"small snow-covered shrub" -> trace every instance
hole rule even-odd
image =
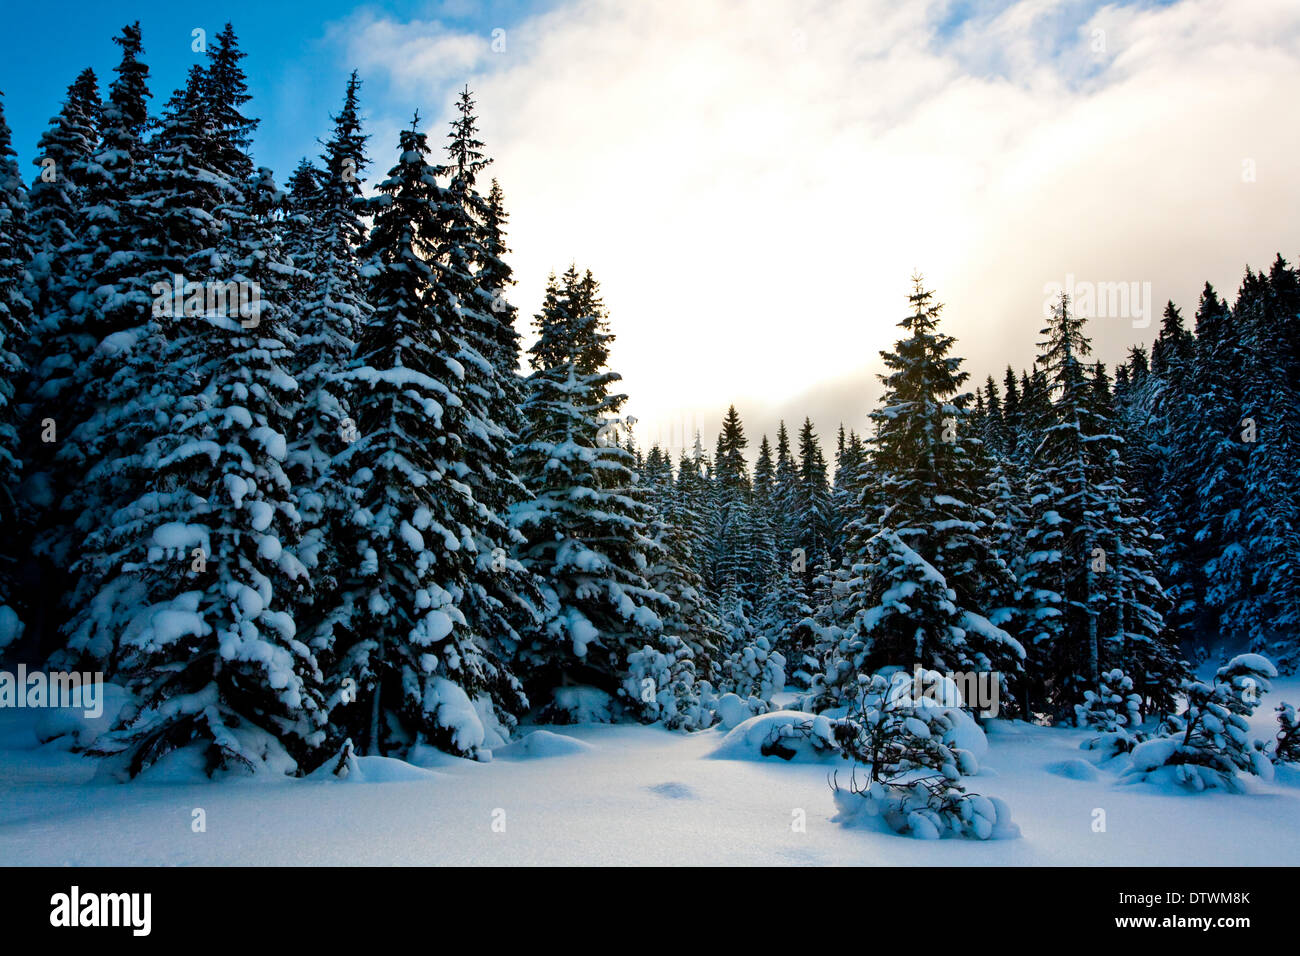
[[[970,719],[958,708],[934,705],[932,701],[916,700],[911,696],[912,677],[898,672],[891,679],[877,673],[863,689],[859,705],[834,731],[844,756],[856,761],[847,790],[832,782],[841,821],[848,822],[861,817],[878,818],[895,832],[925,839],[955,836],[983,839],[1015,837],[1019,833],[1004,802],[965,791],[962,777],[978,773],[978,761],[971,751],[955,744],[962,718]],[[865,771],[865,780],[859,780],[858,769]]]
[[[1084,742],[1081,748],[1099,751],[1106,758],[1131,751],[1141,737],[1135,732],[1141,721],[1140,712],[1141,698],[1134,690],[1133,681],[1118,668],[1100,675],[1098,690],[1085,691],[1085,702],[1075,706],[1076,721],[1079,725],[1099,731],[1099,735]]]
[[[848,733],[846,720],[803,712],[782,710],[750,717],[740,722],[725,736],[716,753],[717,757],[735,759],[776,758],[789,761],[817,761],[844,756],[841,736]],[[743,706],[733,694],[722,699],[730,699]]]
[[[786,681],[786,658],[779,652],[774,650],[768,638],[755,633],[739,601],[734,601],[724,620],[731,646],[721,661],[719,671],[719,690],[725,693],[732,693],[747,701],[752,712],[758,714],[772,709],[770,703],[772,696],[782,690]]]
[[[1165,722],[1162,734],[1135,746],[1127,775],[1154,782],[1167,781],[1195,791],[1217,788],[1235,792],[1242,791],[1244,778],[1251,775],[1272,779],[1272,766],[1262,742],[1251,739],[1247,719],[1259,704],[1259,695],[1268,691],[1277,673],[1271,662],[1258,654],[1244,654],[1233,658],[1216,672],[1213,684],[1184,679],[1181,689],[1187,700],[1187,711]]]
[[[1276,708],[1279,730],[1271,751],[1271,758],[1276,763],[1293,763],[1300,762],[1300,719],[1291,705],[1284,702]]]
[[[679,637],[667,635],[661,638],[668,651],[661,650],[647,644],[628,656],[628,672],[619,690],[628,710],[642,722],[649,723],[660,721],[669,729],[696,730],[706,728],[713,723],[713,713],[710,705],[711,686],[698,680],[692,652]]]
[[[569,685],[557,687],[553,690],[552,699],[543,709],[540,715],[541,721],[557,724],[592,723],[613,723],[614,697],[601,689],[586,685]]]
[[[359,756],[355,754],[352,740],[348,738],[337,753],[305,778],[314,781],[355,783],[386,783],[420,781],[436,779],[437,774],[399,759],[381,756]]]
[[[494,757],[505,759],[530,759],[572,755],[591,752],[594,748],[591,744],[573,737],[540,729],[528,733],[516,741],[494,751]]]
[[[38,741],[75,752],[91,749],[100,736],[111,731],[120,712],[129,701],[129,695],[124,688],[115,684],[105,683],[100,686],[100,698],[101,714],[97,717],[87,717],[83,707],[79,706],[45,708],[39,712],[32,729]]]

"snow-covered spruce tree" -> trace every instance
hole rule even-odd
[[[282,303],[289,266],[278,246],[278,208],[283,196],[263,169],[238,182],[233,174],[252,165],[234,156],[212,115],[208,74],[195,68],[187,85],[171,102],[148,185],[173,199],[176,232],[196,246],[163,246],[178,274],[201,277],[201,292],[189,294],[177,315],[170,281],[163,283],[152,311],[149,344],[129,357],[147,354],[176,378],[164,418],[137,415],[139,442],[117,472],[128,489],[98,552],[108,559],[101,585],[81,623],[118,636],[112,657],[136,695],[113,732],[95,743],[115,771],[133,776],[176,749],[200,749],[208,772],[259,769],[290,772],[310,762],[325,738],[321,673],[314,652],[299,639],[292,611],[308,575],[294,552],[301,524],[284,465],[296,383],[284,368],[293,346]],[[167,387],[157,375],[151,393]]]
[[[775,579],[783,562],[777,547],[778,517],[775,512],[775,465],[770,444],[765,434],[761,440],[752,483],[748,529],[750,560],[743,586],[755,597],[750,602],[756,613],[763,594],[767,593]]]
[[[851,429],[847,433],[841,424],[837,444],[836,465],[831,491],[834,537],[831,553],[831,565],[838,564],[846,553],[848,526],[856,519],[860,493],[860,481],[866,457],[866,451],[859,436]]]
[[[661,615],[665,633],[680,638],[691,651],[689,662],[681,665],[683,673],[688,666],[696,681],[702,682],[698,694],[705,706],[718,677],[719,652],[725,645],[725,636],[712,599],[705,590],[692,553],[692,536],[686,530],[690,525],[688,498],[679,494],[668,455],[656,444],[646,456],[645,471],[651,502],[656,513],[652,526],[655,540],[662,549],[652,558],[647,578],[652,587],[670,599],[676,609]],[[706,706],[695,726],[711,723]],[[688,483],[691,469],[684,465]],[[681,720],[683,727],[690,722]]]
[[[719,669],[718,688],[720,692],[736,694],[752,714],[761,714],[771,709],[771,696],[783,689],[785,682],[785,659],[756,628],[746,612],[746,605],[733,584],[726,584],[719,599],[727,645]]]
[[[779,562],[776,569],[759,601],[754,623],[756,632],[766,640],[772,651],[780,654],[785,662],[786,680],[804,688],[810,687],[814,674],[821,670],[812,650],[816,643],[808,624],[814,612],[808,602],[803,586],[803,574],[793,570],[789,561]]]
[[[314,589],[311,606],[300,611],[325,646],[330,644],[330,623],[319,624],[330,608],[330,599],[322,597],[335,591],[340,558],[338,525],[346,521],[349,504],[329,461],[356,438],[357,426],[348,408],[344,386],[335,378],[351,361],[357,335],[370,313],[357,251],[367,236],[360,206],[362,195],[360,185],[367,163],[358,102],[360,83],[354,71],[347,84],[341,110],[333,117],[334,131],[324,147],[319,168],[304,163],[291,190],[286,247],[297,270],[294,278],[295,306],[290,322],[297,341],[289,369],[300,386],[287,470],[293,482],[304,524],[300,556],[313,575]]]
[[[25,373],[18,350],[25,337],[32,307],[24,292],[30,255],[27,215],[27,192],[17,166],[9,130],[0,101],[0,650],[18,638],[21,630],[16,583],[20,557],[19,511],[17,497],[21,461],[14,402],[19,379]]]
[[[84,228],[80,209],[86,184],[87,167],[98,143],[101,107],[95,72],[87,67],[69,87],[60,110],[38,143],[35,163],[40,169],[30,188],[30,226],[32,245],[31,275],[34,283],[33,306],[38,314],[62,313],[72,292],[70,286],[76,279],[74,257],[65,253],[74,249]]]
[[[476,191],[477,176],[489,163],[479,139],[473,101],[467,88],[459,96],[447,140],[447,165],[438,172],[449,180],[439,203],[433,252],[437,268],[435,307],[445,327],[460,329],[455,359],[461,366],[460,397],[467,427],[459,437],[460,457],[457,477],[467,485],[480,508],[481,519],[475,528],[478,575],[466,592],[466,615],[480,633],[493,635],[501,655],[513,659],[522,641],[520,631],[537,625],[541,597],[537,581],[512,553],[526,538],[509,524],[509,510],[530,495],[512,466],[511,455],[516,435],[509,423],[516,420],[516,352],[510,347],[517,341],[512,324],[514,312],[503,299],[509,272],[495,251],[503,247],[503,209],[493,209]],[[484,224],[490,215],[497,217],[491,229]]]
[[[754,603],[753,622],[756,634],[765,639],[772,652],[779,653],[785,662],[786,677],[806,687],[816,667],[808,654],[794,654],[796,625],[811,615],[802,586],[803,574],[794,570],[791,555],[782,549],[785,523],[777,477],[778,469],[768,438],[763,436],[754,472],[755,564],[765,573],[750,584],[758,598]],[[785,440],[786,467],[792,472],[787,436]]]
[[[607,436],[626,397],[610,388],[621,376],[607,368],[611,336],[596,282],[589,272],[581,277],[572,265],[558,282],[552,278],[534,325],[539,336],[529,351],[532,374],[527,378],[523,429],[515,454],[516,467],[534,497],[514,507],[511,522],[528,540],[518,551],[525,566],[542,578],[548,606],[547,620],[523,647],[520,666],[528,675],[530,695],[554,719],[571,719],[572,695],[566,685],[592,685],[607,696],[622,695],[626,706],[643,719],[656,719],[641,704],[641,681],[650,676],[644,658],[634,663],[631,655],[647,647],[669,659],[678,653],[677,641],[664,641],[662,617],[674,610],[670,601],[645,579],[658,548],[649,526],[653,509],[629,494],[631,455]]]
[[[1149,529],[1125,487],[1121,437],[1115,432],[1105,400],[1106,393],[1083,362],[1091,347],[1083,330],[1085,320],[1070,311],[1069,299],[1062,295],[1045,330],[1036,369],[1037,378],[1021,396],[1046,394],[1050,403],[1030,416],[1041,437],[1034,454],[1030,490],[1033,525],[1026,536],[1025,568],[1021,583],[1025,604],[1025,635],[1031,647],[1029,686],[1036,689],[1030,709],[1043,708],[1059,719],[1070,716],[1086,690],[1096,685],[1107,663],[1133,673],[1126,655],[1131,648],[1119,634],[1132,634],[1143,641],[1163,641],[1162,593],[1150,570]],[[1146,697],[1163,697],[1170,688],[1140,688]],[[1107,643],[1107,612],[1117,619],[1110,627],[1117,639]]]
[[[40,199],[41,242],[32,266],[43,293],[40,325],[33,330],[33,414],[55,417],[64,436],[84,413],[75,375],[100,338],[97,321],[104,298],[97,291],[130,275],[136,261],[143,211],[133,202],[149,152],[145,139],[150,123],[147,110],[149,68],[143,62],[139,23],[128,25],[114,41],[123,50],[106,102],[98,102],[93,72],[84,71],[69,89],[67,101],[41,141],[42,158],[54,159],[52,183],[38,179],[34,187]],[[62,289],[55,285],[61,270],[65,272]],[[94,291],[85,296],[83,286]]]
[[[437,262],[444,192],[429,161],[427,137],[415,128],[419,117],[399,138],[399,159],[369,204],[375,224],[361,253],[373,310],[364,317],[354,357],[338,378],[345,386],[358,437],[332,461],[352,509],[347,524],[337,610],[331,616],[337,665],[331,702],[334,735],[364,742],[368,754],[405,753],[422,741],[458,755],[477,756],[510,728],[527,701],[498,651],[496,632],[485,629],[472,596],[494,556],[480,552],[481,541],[490,540],[491,517],[465,481],[465,450],[473,433],[482,430],[482,402],[467,390],[465,329],[441,288]]]
[[[840,643],[828,650],[824,691],[831,706],[854,694],[857,676],[890,665],[998,673],[1004,697],[1025,656],[1021,644],[999,626],[1010,618],[1016,582],[987,537],[993,517],[980,503],[988,474],[979,439],[969,434],[969,394],[959,392],[968,374],[960,370],[961,359],[949,355],[954,340],[937,329],[940,308],[919,277],[913,277],[912,313],[899,324],[909,334],[882,356],[889,372],[880,377],[887,389],[881,406],[871,414],[876,429],[871,441],[878,494],[884,505],[874,536],[861,540],[868,527],[850,525],[851,581]]]
[[[1149,711],[1165,714],[1173,711],[1175,690],[1187,671],[1163,618],[1170,604],[1159,582],[1157,553],[1161,540],[1147,515],[1147,503],[1133,490],[1132,471],[1120,452],[1127,446],[1115,425],[1117,417],[1104,367],[1099,361],[1094,367],[1091,385],[1097,425],[1108,428],[1113,443],[1106,451],[1098,472],[1106,498],[1102,514],[1104,531],[1098,540],[1097,565],[1105,590],[1099,605],[1099,626],[1104,638],[1102,667],[1120,662],[1135,684],[1143,714]]]
[[[832,784],[841,822],[850,822],[864,815],[881,819],[892,831],[924,840],[951,836],[981,839],[1016,837],[1020,830],[1011,822],[1009,810],[1001,800],[966,792],[962,776],[978,773],[978,763],[972,752],[960,746],[959,725],[965,715],[958,710],[913,697],[913,674],[900,672],[888,678],[880,674],[864,677],[849,717],[835,725],[834,733],[844,755],[855,763],[848,789],[839,787],[837,778]],[[865,770],[865,780],[858,781],[857,769]]]
[[[1146,376],[1146,385],[1128,386],[1121,398],[1117,379],[1114,426],[1125,439],[1125,453],[1134,493],[1150,501],[1149,512],[1163,539],[1157,546],[1161,575],[1171,602],[1167,616],[1169,630],[1181,640],[1194,639],[1200,613],[1199,546],[1194,534],[1194,508],[1189,506],[1201,492],[1193,465],[1198,457],[1196,445],[1204,439],[1192,388],[1196,383],[1196,346],[1191,333],[1186,330],[1180,310],[1170,301],[1165,308],[1160,332],[1152,348],[1152,374]]]
[[[796,546],[793,542],[795,535],[790,514],[794,501],[797,480],[797,468],[792,452],[787,428],[783,420],[778,423],[775,468],[773,480],[772,501],[774,511],[778,517],[776,523],[777,549],[783,560],[788,557]]]
[[[227,277],[217,265],[225,226],[217,211],[222,202],[238,209],[244,191],[218,165],[209,131],[202,68],[193,66],[186,83],[168,102],[154,143],[153,158],[129,173],[126,199],[111,199],[93,214],[107,222],[92,251],[94,293],[83,301],[83,324],[98,342],[76,373],[82,406],[53,460],[63,477],[81,476],[60,498],[74,529],[67,559],[75,574],[69,597],[68,640],[59,663],[72,665],[83,659],[112,671],[117,667],[121,622],[147,597],[121,569],[149,534],[155,508],[141,492],[159,487],[155,463],[177,443],[178,402],[202,390],[203,348],[172,347],[209,309],[208,288],[220,288],[228,301]],[[52,552],[58,560],[62,553],[56,540]]]
[[[1084,749],[1101,751],[1106,758],[1130,751],[1139,739],[1136,734],[1141,721],[1140,709],[1141,697],[1133,691],[1133,681],[1119,669],[1112,669],[1102,675],[1097,689],[1085,691],[1083,704],[1076,705],[1076,724],[1098,731],[1098,735],[1084,742]]]
[[[1295,463],[1300,456],[1300,389],[1290,373],[1290,347],[1285,330],[1293,327],[1300,304],[1296,275],[1279,256],[1269,275],[1247,273],[1235,311],[1247,361],[1241,378],[1243,395],[1238,434],[1248,453],[1243,476],[1244,525],[1239,542],[1246,555],[1248,590],[1227,607],[1222,623],[1230,632],[1248,638],[1250,649],[1269,654],[1286,674],[1300,666],[1300,518],[1300,481]]]
[[[662,646],[673,649],[671,655],[648,645],[630,655],[632,679],[627,682],[629,692],[635,691],[640,699],[642,720],[661,720],[668,728],[700,729],[713,723],[714,695],[708,675],[724,641],[720,623],[708,603],[684,545],[684,540],[672,523],[673,481],[671,462],[657,444],[643,457],[636,453],[639,479],[626,490],[629,496],[652,507],[648,526],[651,537],[658,546],[649,556],[650,566],[645,577],[650,585],[672,601],[672,609],[660,615],[663,626]],[[623,449],[629,450],[634,446],[630,433]]]
[[[803,558],[805,586],[810,592],[814,576],[829,566],[833,519],[827,464],[811,420],[806,418],[800,430],[798,455],[793,483],[790,489],[788,539],[791,543],[790,550],[801,549]]]
[[[1208,282],[1203,290],[1196,315],[1195,361],[1192,386],[1194,407],[1189,419],[1194,432],[1188,436],[1188,469],[1197,494],[1187,505],[1191,512],[1191,537],[1197,547],[1193,555],[1195,589],[1191,595],[1175,592],[1181,600],[1195,599],[1199,606],[1188,610],[1196,635],[1216,635],[1221,631],[1223,613],[1246,589],[1246,555],[1242,547],[1244,507],[1244,470],[1248,447],[1241,439],[1241,370],[1247,366],[1243,338],[1234,326],[1233,313]]]
[[[1217,671],[1212,685],[1187,678],[1180,687],[1187,704],[1186,710],[1168,721],[1168,732],[1137,745],[1132,752],[1132,766],[1126,774],[1134,778],[1174,782],[1194,791],[1217,788],[1235,792],[1242,790],[1244,777],[1251,775],[1272,779],[1272,767],[1263,742],[1251,739],[1248,720],[1278,674],[1272,663],[1258,654],[1243,654],[1233,658]]]
[[[53,537],[67,537],[62,510],[48,507],[56,501],[50,490],[60,485],[51,473],[51,458],[57,449],[60,423],[65,435],[72,421],[65,415],[78,399],[77,391],[68,387],[94,343],[83,327],[74,304],[84,295],[85,277],[79,253],[85,251],[88,225],[84,210],[91,161],[98,145],[100,106],[94,71],[86,69],[68,89],[66,100],[39,142],[36,160],[41,172],[32,182],[30,221],[32,244],[30,269],[32,310],[29,333],[25,342],[10,341],[10,350],[18,351],[29,371],[17,399],[32,411],[28,420],[20,425],[29,519],[21,541],[6,534],[16,553],[24,552],[24,587],[36,606],[52,610],[37,629],[45,633],[57,625],[58,577],[38,556],[49,552],[34,545],[37,539],[48,545]],[[41,440],[50,433],[40,424],[53,416],[56,422],[54,443]],[[47,633],[36,634],[38,656],[51,642]]]
[[[315,280],[308,269],[315,255],[315,217],[320,197],[319,178],[320,172],[308,158],[302,157],[287,181],[282,223],[280,227],[280,239],[284,253],[295,268],[289,278],[291,315],[296,316],[302,312],[302,304]]]
[[[711,574],[708,580],[716,593],[721,594],[729,588],[741,601],[746,600],[740,593],[750,574],[753,561],[750,538],[751,512],[751,484],[744,452],[749,443],[734,405],[729,407],[718,437],[712,472],[714,487],[711,536]]]
[[[100,136],[81,173],[80,226],[75,243],[62,249],[59,265],[71,269],[58,308],[52,301],[31,334],[30,379],[25,397],[28,424],[23,433],[27,464],[21,493],[34,518],[27,587],[34,603],[46,610],[37,653],[42,657],[59,651],[63,642],[57,639],[71,592],[84,583],[79,576],[70,589],[68,575],[88,528],[102,527],[109,516],[98,507],[100,480],[89,478],[89,469],[106,463],[108,452],[76,437],[76,430],[93,420],[128,337],[114,334],[136,325],[134,313],[147,312],[152,301],[148,285],[137,280],[157,231],[148,225],[154,211],[142,199],[143,172],[151,152],[145,140],[151,123],[147,111],[149,69],[141,60],[142,42],[139,23],[128,24],[114,40],[122,54],[100,114]]]
[[[240,109],[252,98],[248,92],[246,73],[239,62],[247,56],[240,48],[231,24],[227,22],[208,48],[208,64],[203,74],[203,96],[207,109],[207,122],[213,150],[212,164],[236,182],[244,182],[254,174],[254,166],[249,153],[253,133],[261,121],[244,116]]]
[[[519,407],[522,403],[523,391],[519,367],[521,346],[520,337],[515,325],[518,310],[506,297],[514,282],[513,271],[504,257],[511,251],[507,244],[506,230],[510,219],[505,207],[504,193],[498,182],[493,178],[482,211],[476,275],[480,286],[491,298],[491,311],[497,319],[492,328],[496,338],[487,356],[492,362],[503,390],[501,423],[516,433],[520,426]]]

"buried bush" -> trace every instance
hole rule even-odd
[[[1099,751],[1107,758],[1131,751],[1141,738],[1138,728],[1141,722],[1140,713],[1141,698],[1134,690],[1133,681],[1118,668],[1100,675],[1098,690],[1085,691],[1085,702],[1075,707],[1077,725],[1100,731],[1099,735],[1084,742],[1082,748]]]
[[[957,745],[963,722],[971,719],[962,710],[911,697],[912,677],[901,672],[889,680],[877,673],[864,685],[856,709],[834,728],[843,755],[855,762],[847,789],[840,787],[837,774],[832,782],[841,821],[847,822],[863,816],[881,819],[892,831],[924,839],[955,836],[985,839],[1018,836],[1019,830],[1011,821],[1008,807],[1000,800],[965,791],[962,778],[978,773],[978,761],[970,750]]]
[[[1258,654],[1243,654],[1233,658],[1216,672],[1213,684],[1191,680],[1182,682],[1188,709],[1165,722],[1165,733],[1137,745],[1132,752],[1133,764],[1128,773],[1138,779],[1171,782],[1196,791],[1217,788],[1237,792],[1242,790],[1245,777],[1252,775],[1272,779],[1272,767],[1262,742],[1251,739],[1247,719],[1258,706],[1260,694],[1268,691],[1278,672],[1270,661]]]

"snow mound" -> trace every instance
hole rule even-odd
[[[712,756],[722,759],[754,760],[775,757],[789,761],[825,761],[840,756],[840,748],[834,738],[834,728],[841,720],[799,711],[778,711],[746,719],[727,733]]]
[[[536,730],[520,739],[493,751],[494,757],[508,759],[545,758],[589,752],[595,749],[591,744],[573,737],[544,730]]]
[[[1091,781],[1099,779],[1100,774],[1096,767],[1086,761],[1079,758],[1073,758],[1049,764],[1045,767],[1046,771],[1058,776],[1074,780]]]
[[[332,759],[308,775],[306,779],[327,782],[381,784],[432,780],[438,776],[435,772],[415,766],[399,759],[381,756],[363,756],[349,755],[342,773],[335,773],[339,763]]]
[[[83,750],[91,746],[100,735],[110,730],[122,708],[129,698],[128,692],[119,685],[105,683],[101,687],[102,698],[99,702],[102,710],[98,717],[87,717],[83,707],[42,708],[32,726],[37,742],[68,750]]]
[[[723,728],[727,730],[731,730],[754,715],[744,700],[734,693],[726,693],[718,699],[715,711]]]

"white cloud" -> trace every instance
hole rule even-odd
[[[426,116],[445,105],[448,88],[467,80],[478,96],[484,136],[509,203],[519,302],[526,316],[536,309],[546,274],[575,260],[600,278],[618,337],[613,357],[632,396],[641,441],[681,440],[682,424],[699,423],[709,448],[727,403],[735,401],[753,436],[811,412],[828,438],[840,417],[857,428],[879,393],[877,355],[894,341],[912,269],[921,269],[946,306],[947,325],[976,376],[1032,360],[1046,283],[1065,279],[1150,281],[1158,304],[1172,296],[1189,316],[1206,278],[1231,295],[1246,263],[1266,266],[1276,251],[1295,252],[1298,194],[1293,180],[1300,133],[1291,113],[1300,89],[1300,6],[1289,0],[1184,0],[1169,7],[1090,7],[1064,0],[1022,0],[940,35],[940,8],[875,0],[809,0],[741,5],[721,0],[651,4],[578,0],[510,28],[506,54],[491,54],[489,36],[467,36],[434,24],[371,19],[350,24],[359,66],[412,96],[424,91]],[[1151,333],[1109,318],[1091,329],[1101,357],[1113,362],[1129,343]],[[391,142],[374,140],[375,168],[391,165]],[[375,103],[377,130],[404,120]],[[1253,161],[1258,180],[1243,182],[1245,160]]]

